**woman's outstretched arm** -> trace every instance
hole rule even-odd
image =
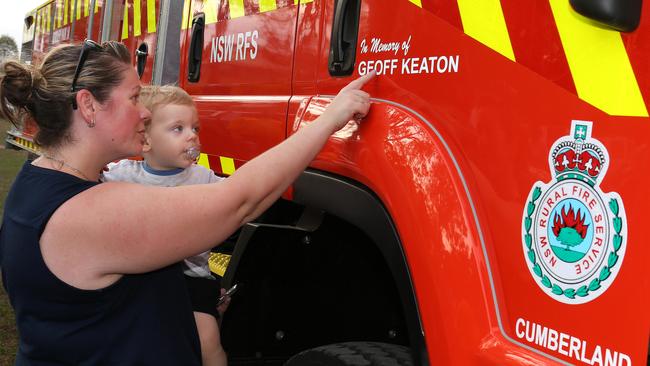
[[[344,126],[355,116],[365,116],[370,109],[369,95],[360,88],[375,75],[369,74],[353,81],[342,89],[319,118],[278,145],[245,164],[230,177],[219,184],[186,186],[170,188],[153,187],[124,183],[105,183],[81,193],[65,203],[52,216],[41,238],[41,249],[46,263],[52,272],[64,281],[79,288],[92,289],[104,287],[116,281],[122,274],[147,272],[170,264],[213,247],[224,239],[240,226],[258,216],[276,200],[316,156],[331,134]]]

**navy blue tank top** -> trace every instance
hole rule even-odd
[[[200,346],[189,297],[180,264],[173,265],[148,273],[124,276],[109,287],[97,290],[82,290],[67,284],[50,272],[41,255],[39,240],[48,221],[56,209],[75,195],[98,184],[82,180],[69,174],[34,166],[27,162],[18,175],[7,197],[0,235],[0,265],[3,283],[15,312],[20,339],[16,365],[175,365],[201,365]]]

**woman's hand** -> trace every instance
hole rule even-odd
[[[351,82],[342,89],[323,113],[323,116],[334,123],[334,132],[345,126],[351,119],[360,119],[366,116],[370,107],[370,95],[360,89],[367,83],[376,76],[374,71]]]

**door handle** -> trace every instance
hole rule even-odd
[[[192,32],[188,58],[188,80],[191,82],[198,82],[200,75],[204,36],[205,18],[204,14],[199,14],[194,17],[192,24]]]
[[[329,58],[329,71],[331,76],[344,76],[351,75],[354,69],[354,65],[356,56],[356,47],[358,36],[358,32],[361,0],[336,0],[335,7],[334,20],[333,20]]]
[[[148,55],[148,47],[143,41],[135,52],[136,58],[136,64],[138,75],[141,79],[146,67],[146,63]]]

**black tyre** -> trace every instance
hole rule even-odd
[[[407,347],[391,344],[371,342],[348,342],[322,346],[304,351],[294,356],[287,361],[283,366],[413,366],[413,361],[411,355]]]

